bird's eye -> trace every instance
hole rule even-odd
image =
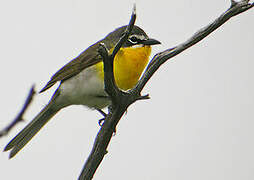
[[[129,38],[128,41],[133,44],[137,44],[139,40],[136,36],[133,36]]]

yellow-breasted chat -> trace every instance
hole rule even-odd
[[[72,105],[84,105],[90,108],[99,110],[109,105],[110,105],[110,99],[104,90],[104,77],[102,57],[98,54],[98,48],[100,43],[104,43],[107,49],[109,49],[111,53],[116,44],[122,36],[127,26],[123,26],[110,33],[103,39],[90,46],[78,56],[67,64],[54,74],[46,85],[40,92],[44,92],[58,82],[60,82],[60,84],[49,102],[28,125],[11,140],[7,145],[4,150],[11,150],[10,154],[10,158],[16,155],[32,138],[53,116],[63,108]],[[128,40],[124,43],[115,57],[114,62],[114,73],[116,84],[120,89],[127,90],[135,86],[148,62],[151,51],[151,45],[160,44],[160,42],[154,39],[149,38],[145,32],[139,26],[134,26]]]

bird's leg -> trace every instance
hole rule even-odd
[[[96,108],[97,111],[105,117],[103,118],[98,120],[98,122],[99,126],[103,126],[104,121],[107,115],[104,111],[98,108]],[[116,129],[114,129],[113,134],[114,137],[116,134]],[[111,106],[107,107],[109,108],[109,112],[111,107]]]
[[[97,111],[104,116],[101,120],[100,118],[98,122],[99,126],[102,126],[107,115],[104,111],[98,108],[96,108]]]

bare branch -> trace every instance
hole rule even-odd
[[[116,86],[113,71],[113,64],[114,58],[117,53],[128,38],[134,26],[136,18],[136,7],[134,6],[130,22],[126,29],[124,34],[116,45],[111,55],[110,56],[104,44],[101,44],[98,50],[100,54],[103,58],[104,68],[104,76],[105,90],[111,98],[112,102],[112,107],[109,108],[109,113],[106,117],[104,122],[99,132],[98,133],[94,143],[93,148],[87,160],[79,177],[79,180],[91,180],[96,170],[103,159],[103,158],[107,152],[107,148],[110,141],[114,132],[115,132],[116,126],[122,116],[126,110],[128,106],[128,101],[125,101],[128,93],[123,92]]]
[[[232,1],[231,7],[225,12],[211,23],[198,31],[190,38],[185,42],[184,42],[173,48],[171,48],[157,54],[153,57],[144,74],[134,89],[130,90],[132,91],[136,91],[136,93],[140,93],[146,84],[159,67],[168,60],[177,55],[183,51],[199,42],[213,32],[222,25],[230,19],[230,18],[251,8],[254,6],[254,3],[249,3],[248,4],[249,0],[243,0],[238,2]]]
[[[90,180],[93,176],[100,163],[107,152],[107,148],[110,141],[113,133],[115,132],[116,126],[122,116],[129,106],[137,100],[148,99],[149,97],[148,95],[140,96],[140,93],[145,85],[158,68],[165,62],[169,59],[173,57],[202,40],[232,17],[249,9],[254,6],[253,3],[249,5],[248,0],[243,0],[239,2],[235,2],[234,0],[231,0],[231,7],[224,13],[212,23],[205,27],[200,30],[196,33],[189,39],[185,42],[173,48],[168,49],[154,56],[144,74],[136,86],[136,87],[126,92],[121,91],[116,85],[113,72],[113,61],[115,56],[123,44],[127,39],[134,25],[136,17],[136,11],[135,5],[130,22],[123,36],[119,41],[115,47],[112,54],[110,56],[105,46],[102,43],[98,51],[103,58],[104,68],[104,76],[105,90],[108,94],[112,101],[112,105],[109,109],[109,113],[106,117],[103,125],[98,133],[94,143],[93,148],[86,162],[79,178],[79,180]]]
[[[112,57],[113,59],[121,47],[128,38],[135,23],[136,17],[136,6],[134,3],[134,5],[131,17],[129,24],[126,29],[124,34],[123,35],[123,36],[116,45],[114,49],[112,55]]]
[[[93,177],[98,167],[107,153],[107,148],[114,132],[116,132],[116,127],[123,114],[131,104],[138,100],[142,100],[149,99],[149,95],[140,96],[140,93],[146,84],[152,76],[163,63],[199,42],[226,22],[232,17],[244,12],[254,6],[254,3],[249,3],[249,0],[243,0],[239,1],[231,0],[231,5],[229,9],[211,23],[194,34],[191,38],[175,47],[166,50],[155,55],[152,59],[145,72],[135,87],[127,92],[120,90],[116,85],[113,70],[114,59],[117,53],[128,38],[134,26],[136,18],[136,6],[134,5],[131,18],[128,26],[127,26],[124,34],[116,45],[111,55],[104,44],[101,44],[98,50],[103,59],[104,67],[104,78],[105,90],[110,97],[113,104],[109,108],[109,113],[106,115],[104,123],[99,131],[97,135],[91,152],[85,164],[79,177],[79,180],[91,180]],[[22,109],[13,122],[0,132],[0,137],[6,135],[18,122],[23,121],[23,116],[25,112],[30,104],[35,93],[33,85]]]
[[[185,42],[173,48],[168,49],[162,52],[155,55],[152,60],[141,79],[135,87],[127,92],[123,92],[116,86],[113,71],[113,61],[115,56],[123,44],[127,39],[135,23],[136,15],[135,6],[134,8],[130,22],[123,36],[117,44],[111,55],[109,55],[108,51],[102,43],[98,51],[103,58],[104,68],[104,76],[105,90],[108,94],[112,101],[112,105],[109,109],[109,113],[106,117],[103,125],[98,133],[94,143],[93,148],[84,166],[80,176],[78,180],[91,180],[96,170],[107,152],[107,148],[110,141],[114,132],[115,132],[116,126],[122,116],[129,106],[137,100],[148,99],[149,95],[141,96],[140,93],[148,81],[156,71],[163,63],[190,47],[197,43],[203,39],[227,21],[232,17],[241,13],[253,7],[254,5],[248,3],[248,0],[243,0],[238,2],[231,0],[231,6],[229,9],[213,22],[207,26],[203,28],[196,33],[189,39]]]
[[[30,90],[25,102],[21,110],[17,116],[7,127],[0,131],[0,137],[7,135],[12,128],[19,122],[23,121],[23,116],[24,114],[31,102],[35,93],[34,86],[35,85],[33,85]]]

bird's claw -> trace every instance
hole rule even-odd
[[[105,119],[106,118],[101,118],[103,119],[99,119],[98,122],[99,126],[103,126]]]

